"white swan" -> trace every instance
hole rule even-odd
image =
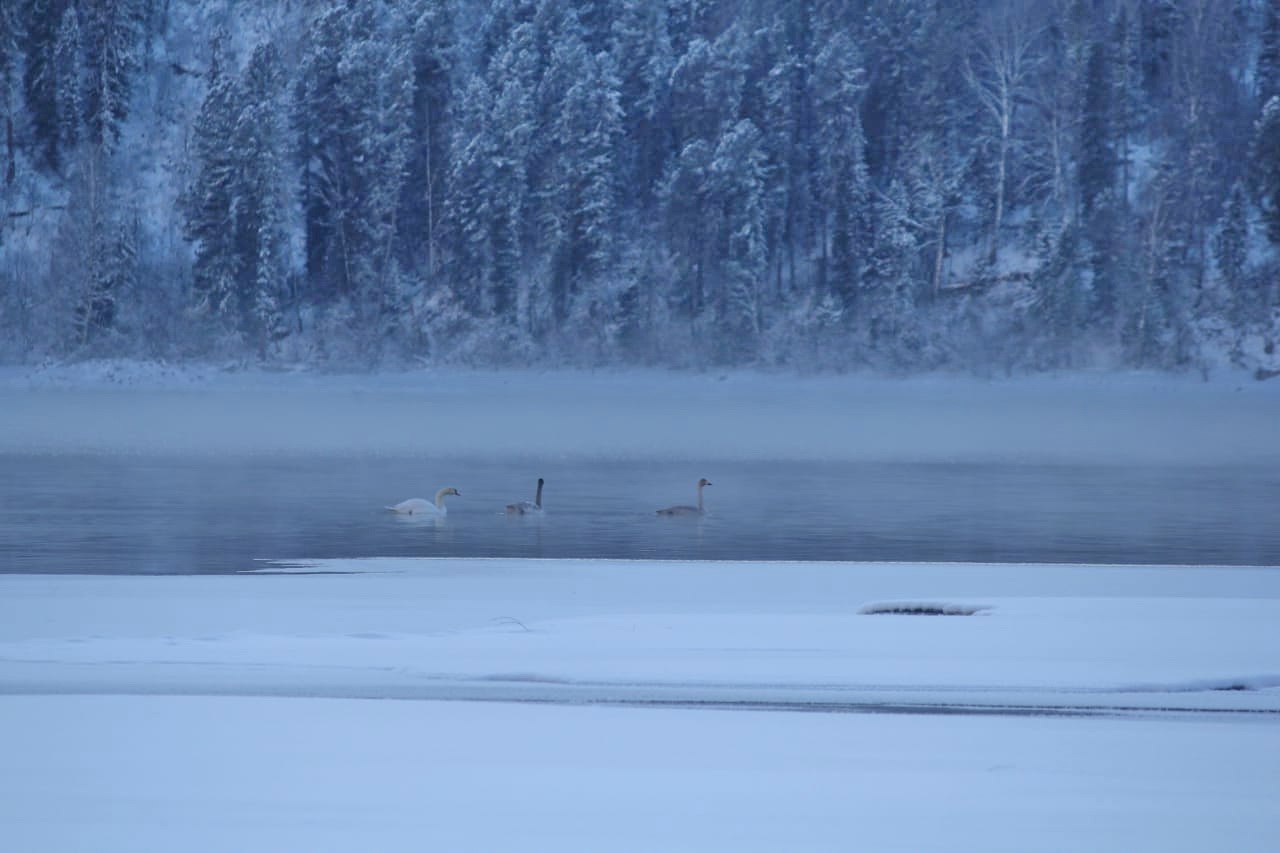
[[[447,487],[441,489],[437,492],[433,503],[420,498],[414,498],[403,501],[395,505],[384,507],[390,511],[400,514],[413,515],[417,514],[442,516],[448,514],[444,502],[444,498],[449,495],[455,495],[460,496],[460,492],[456,488]]]
[[[697,506],[677,505],[657,510],[657,515],[668,516],[700,515],[704,514],[703,501],[703,490],[705,486],[713,485],[707,478],[701,478],[697,484]]]
[[[543,478],[539,478],[537,481],[536,493],[534,502],[524,501],[507,505],[506,508],[506,513],[510,515],[520,515],[542,513],[542,493],[544,482]]]

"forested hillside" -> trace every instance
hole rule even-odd
[[[109,356],[254,360],[364,367],[405,363],[755,365],[897,371],[948,368],[996,372],[1094,367],[1200,368],[1228,362],[1274,368],[1280,327],[1280,0],[87,0],[0,0],[0,361]]]

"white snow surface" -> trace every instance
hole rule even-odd
[[[0,701],[6,770],[0,777],[0,810],[8,849],[30,851],[242,851],[248,853],[367,851],[849,851],[1207,851],[1274,851],[1280,728],[1270,725],[1149,721],[866,715],[777,714],[504,704],[107,697],[15,697]]]
[[[1270,568],[408,559],[366,559],[277,566],[238,576],[0,576],[0,818],[8,849],[38,851],[523,850],[1200,850],[1269,851],[1280,828],[1280,570]],[[912,603],[982,609],[968,616],[863,614],[862,609]]]
[[[0,370],[0,452],[312,453],[716,460],[983,461],[1184,464],[1280,464],[1275,425],[1280,416],[1280,382],[1257,382],[1238,374],[1217,374],[1212,380],[1141,373],[1077,374],[994,381],[939,376],[892,380],[855,376],[733,372],[728,374],[633,370],[586,372],[427,370],[361,375],[226,370],[134,362],[87,362],[59,367]]]
[[[677,701],[687,698],[764,703],[879,702],[1045,705],[1065,708],[1101,705],[1280,710],[1280,569],[922,564],[680,562],[577,560],[372,558],[322,561],[238,576],[125,577],[0,575],[0,667],[5,690],[437,698]],[[978,610],[971,616],[867,614],[879,604],[915,602]]]

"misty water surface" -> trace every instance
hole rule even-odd
[[[0,454],[0,570],[13,572],[174,573],[229,572],[255,568],[258,560],[378,556],[908,561],[992,561],[1280,565],[1280,527],[1273,522],[1280,502],[1280,474],[1267,468],[1079,466],[917,463],[717,463],[705,467],[663,462],[494,461],[316,456],[185,457]],[[428,497],[447,484],[463,492],[450,500],[447,520],[405,520],[381,509],[407,497]],[[700,519],[659,519],[656,507],[694,501],[694,484],[701,475],[714,481],[706,493],[708,514]],[[502,510],[507,502],[530,499],[538,476],[547,478],[543,517],[510,518]]]

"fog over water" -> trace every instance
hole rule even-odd
[[[852,376],[648,371],[553,372],[449,370],[359,375],[200,372],[181,369],[153,374],[136,365],[102,366],[91,364],[46,372],[0,371],[0,453],[252,455],[321,454],[518,460],[533,457],[599,460],[928,462],[1280,466],[1280,383],[1222,376],[1213,382],[1150,374],[1088,374],[995,381],[943,377],[876,379]]]
[[[249,570],[258,560],[377,556],[1063,562],[1280,565],[1280,533],[1273,521],[1280,502],[1280,451],[1275,440],[1280,396],[1267,389],[1136,376],[997,383],[941,380],[878,381],[847,378],[637,373],[545,374],[459,372],[351,377],[244,375],[114,384],[82,377],[66,382],[0,378],[0,571],[189,573]],[[459,489],[444,520],[396,517],[382,508],[409,497],[431,498],[444,485]],[[659,519],[656,508],[694,501],[697,478],[709,477],[704,517]],[[541,517],[508,518],[503,506],[532,498],[538,476],[547,480]]]

